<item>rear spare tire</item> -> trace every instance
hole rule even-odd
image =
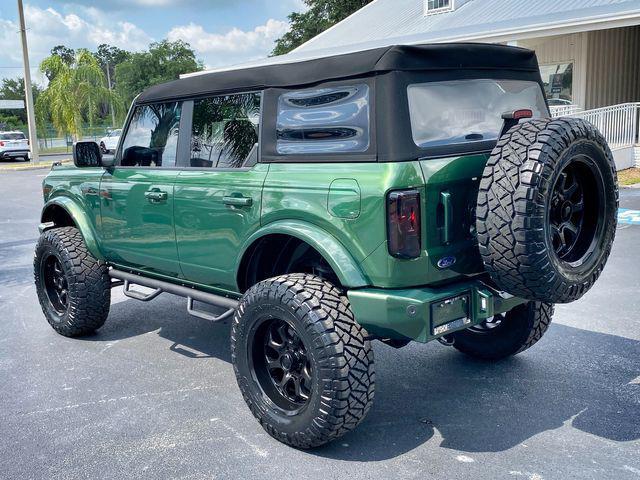
[[[618,185],[613,157],[605,139],[592,124],[580,119],[560,118],[527,121],[513,127],[499,140],[486,165],[479,189],[476,224],[480,251],[486,270],[499,288],[513,295],[532,300],[550,303],[568,303],[581,297],[593,286],[607,261],[615,234],[618,202]]]

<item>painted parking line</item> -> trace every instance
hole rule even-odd
[[[630,209],[620,208],[618,211],[618,223],[623,224],[640,225],[640,210],[634,210]]]

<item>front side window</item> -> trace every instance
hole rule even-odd
[[[369,149],[370,137],[369,126],[370,114],[369,87],[365,84],[358,85],[321,88],[289,92],[280,96],[278,102],[277,125],[277,153],[282,155],[303,154],[321,154],[365,152]]]
[[[216,96],[194,101],[194,107],[192,129],[190,166],[202,168],[238,168],[244,165],[254,164],[257,160],[258,148],[261,95],[257,93]]]
[[[121,166],[161,167],[168,167],[175,166],[181,110],[181,103],[175,102],[138,106],[134,111],[127,130],[123,144]]]
[[[502,113],[519,109],[532,109],[534,118],[549,116],[540,85],[533,81],[477,79],[416,84],[408,86],[409,108],[413,139],[419,147],[424,148],[454,145],[468,145],[477,142],[496,141],[504,122]]]

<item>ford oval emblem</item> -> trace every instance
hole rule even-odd
[[[449,268],[455,264],[456,262],[456,257],[454,256],[448,256],[441,258],[437,263],[438,268],[443,269]]]

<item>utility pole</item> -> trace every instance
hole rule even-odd
[[[25,98],[26,102],[29,135],[31,150],[32,163],[39,163],[39,156],[38,152],[39,148],[36,129],[35,116],[33,100],[29,60],[23,6],[22,0],[17,0],[23,56],[24,72]]]
[[[112,127],[116,128],[115,115],[111,98],[109,100],[109,105],[111,113],[112,123]],[[107,74],[108,88],[111,93],[112,88],[111,86],[110,71],[110,67],[108,61],[106,63],[106,72]]]

